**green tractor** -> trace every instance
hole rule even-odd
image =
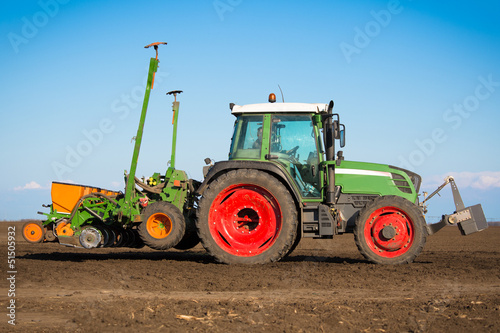
[[[428,236],[449,224],[457,223],[464,235],[484,229],[487,225],[481,205],[465,208],[452,177],[420,204],[418,196],[422,178],[415,173],[393,166],[344,160],[342,150],[335,154],[335,141],[343,148],[345,141],[345,126],[339,122],[339,115],[333,113],[333,101],[327,104],[275,103],[275,94],[270,94],[269,103],[239,106],[230,103],[231,112],[236,119],[228,160],[212,164],[197,192],[201,197],[197,214],[198,234],[206,250],[220,262],[251,264],[278,261],[292,252],[302,238],[328,239],[340,234],[354,232],[357,248],[368,261],[383,264],[399,264],[412,262],[421,251]],[[439,223],[427,226],[424,216],[426,209],[425,202],[443,188],[447,183],[451,183],[457,209],[456,213],[444,216]]]
[[[116,192],[94,187],[56,182],[52,184],[52,203],[44,222],[30,221],[23,227],[23,236],[28,242],[57,241],[63,245],[88,248],[124,246],[131,247],[147,246],[159,250],[193,248],[201,241],[205,249],[218,261],[224,263],[259,264],[277,261],[290,254],[303,238],[332,239],[344,233],[354,232],[356,245],[368,261],[384,264],[410,263],[421,252],[427,237],[447,225],[456,224],[464,236],[485,229],[487,225],[481,205],[465,207],[452,177],[420,203],[418,195],[422,178],[415,173],[393,166],[344,160],[342,151],[335,152],[336,141],[342,148],[345,143],[345,126],[341,124],[339,115],[333,113],[333,100],[328,104],[276,103],[274,94],[270,95],[269,103],[239,106],[231,103],[230,108],[236,119],[228,160],[214,163],[205,158],[204,182],[189,179],[185,171],[175,169],[176,136],[179,107],[177,96],[182,91],[172,91],[166,94],[173,95],[173,135],[170,165],[164,174],[155,173],[147,179],[136,178],[136,170],[150,93],[154,85],[154,75],[158,67],[158,46],[165,43],[154,43],[147,46],[156,48],[156,58],[151,58],[143,106],[129,174],[125,171],[125,192]],[[427,225],[424,217],[427,201],[449,183],[452,187],[456,208],[456,213],[445,215],[437,224]]]

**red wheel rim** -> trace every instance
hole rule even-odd
[[[403,211],[394,207],[382,207],[372,213],[365,224],[364,231],[364,236],[369,247],[372,251],[380,256],[388,258],[393,258],[401,255],[405,253],[410,249],[413,242],[415,230],[413,220]]]
[[[263,252],[272,247],[280,232],[282,227],[282,216],[280,206],[274,197],[265,189],[256,185],[238,184],[229,187],[219,193],[212,203],[209,215],[209,226],[212,237],[221,248],[233,255],[250,257],[255,256]]]

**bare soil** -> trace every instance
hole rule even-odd
[[[29,244],[22,239],[22,223],[0,222],[1,236],[2,269],[0,306],[6,314],[11,297],[7,297],[9,288],[7,258],[7,226],[16,227],[15,261],[15,326],[8,324],[8,316],[1,316],[0,331],[61,332],[182,332],[186,331],[235,332],[494,332],[500,332],[500,227],[491,227],[482,232],[464,237],[455,227],[448,227],[428,238],[424,251],[411,265],[384,266],[367,263],[359,253],[350,234],[337,236],[332,240],[303,240],[293,254],[280,262],[266,265],[248,266],[218,264],[199,246],[190,251],[113,248],[87,250],[62,246],[57,243]]]

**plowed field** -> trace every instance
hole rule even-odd
[[[366,262],[356,249],[352,234],[342,235],[330,240],[304,240],[292,254],[281,262],[266,265],[246,266],[217,264],[200,246],[185,252],[170,250],[165,252],[148,249],[108,248],[90,250],[66,247],[55,243],[31,244],[24,242],[21,233],[22,224],[1,223],[2,247],[1,308],[6,312],[11,300],[15,300],[15,327],[8,323],[9,317],[4,315],[0,327],[4,331],[57,332],[137,332],[192,331],[235,332],[493,332],[500,332],[500,227],[491,227],[485,231],[464,237],[457,228],[449,227],[430,237],[422,253],[413,264],[398,266],[381,266]],[[7,297],[10,285],[7,262],[7,226],[16,226],[15,263],[15,297]]]

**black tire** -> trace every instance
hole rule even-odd
[[[116,227],[113,225],[107,227],[112,235],[113,243],[109,246],[112,247],[117,247],[121,238],[120,233],[120,229]]]
[[[138,230],[139,235],[146,245],[153,249],[160,250],[165,250],[177,245],[184,235],[186,226],[183,215],[177,207],[167,202],[159,201],[151,204],[146,207],[143,212],[143,222],[139,225]]]
[[[368,260],[374,263],[383,264],[390,264],[394,265],[408,263],[412,262],[420,253],[425,245],[427,233],[425,220],[420,209],[413,203],[401,197],[400,196],[387,196],[379,197],[369,203],[359,212],[354,229],[354,236],[356,244],[361,254]]]
[[[287,256],[291,255],[295,249],[296,249],[302,238],[301,232],[299,228],[297,231],[297,235],[295,240],[293,244],[289,250],[286,255]],[[300,224],[299,225],[300,227]]]
[[[131,247],[139,249],[144,247],[145,245],[144,241],[142,239],[139,234],[138,229],[130,229],[131,231],[134,235],[135,240],[132,246]]]
[[[185,216],[186,226],[186,231],[184,236],[181,240],[174,248],[180,250],[186,250],[190,249],[194,247],[200,243],[200,239],[197,233],[196,225],[195,220],[193,217],[189,216]]]
[[[110,232],[106,227],[102,225],[95,226],[96,230],[97,228],[101,234],[102,239],[101,244],[97,247],[105,247],[109,246],[110,240]]]
[[[241,169],[228,172],[220,176],[211,183],[205,191],[199,205],[197,223],[198,234],[205,249],[219,262],[230,264],[261,264],[278,261],[287,254],[296,240],[298,220],[296,206],[286,187],[276,178],[264,172],[250,169]]]
[[[123,246],[123,247],[127,247],[132,248],[135,246],[137,236],[131,228],[126,228],[128,229],[124,229],[124,231],[126,235],[125,240],[126,238],[126,241]]]
[[[107,247],[113,247],[116,242],[116,235],[113,231],[109,226],[101,226],[101,228],[107,232],[108,236],[108,241],[102,246]]]
[[[113,226],[113,232],[114,230],[116,240],[114,245],[112,246],[115,247],[124,247],[124,246],[128,240],[128,236],[126,236],[126,234],[125,229],[124,229],[120,226]]]

